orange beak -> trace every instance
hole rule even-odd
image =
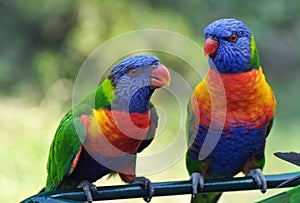
[[[165,85],[169,85],[170,83],[170,74],[167,68],[162,64],[159,65],[159,66],[152,71],[151,76],[151,83],[154,88],[159,88]]]
[[[206,58],[208,55],[214,57],[216,54],[219,46],[219,42],[210,38],[207,38],[205,42],[204,49],[204,54]]]

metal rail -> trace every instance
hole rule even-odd
[[[201,193],[218,192],[236,191],[247,190],[253,190],[258,189],[255,183],[252,178],[243,177],[241,178],[219,179],[209,179],[205,180],[204,189]],[[35,195],[21,202],[22,203],[75,203],[82,202],[86,200],[86,198],[82,190],[78,189],[71,190],[60,190],[45,192]],[[97,187],[98,191],[93,197],[94,201],[119,199],[138,198],[145,197],[146,191],[137,185],[120,185],[118,186],[111,186]],[[153,183],[153,185],[155,192],[154,196],[181,195],[192,193],[192,186],[190,181],[176,181],[172,182],[161,182]],[[300,172],[295,173],[282,174],[270,175],[266,175],[268,189],[276,188],[281,183],[285,181],[293,178],[299,176]],[[300,178],[284,186],[285,187],[292,187],[296,186],[300,184]]]

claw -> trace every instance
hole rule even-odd
[[[203,190],[204,186],[204,179],[203,175],[199,174],[201,173],[195,172],[191,175],[190,179],[192,182],[192,184],[193,194],[197,194],[198,192],[198,185],[199,187],[201,192]]]
[[[261,188],[261,192],[264,193],[267,191],[267,183],[265,178],[261,170],[262,169],[256,168],[258,169],[253,169],[249,170],[249,172],[245,175],[248,177],[252,177],[256,183],[259,188]]]
[[[137,184],[141,186],[145,189],[146,189],[148,194],[144,197],[143,198],[146,202],[150,202],[152,197],[154,194],[154,189],[152,185],[150,180],[144,177],[135,177],[135,179],[134,177],[130,183],[131,184]]]
[[[92,196],[92,192],[93,194],[97,192],[97,187],[93,184],[86,180],[82,180],[77,186],[77,188],[82,188],[82,189],[84,192],[87,198],[88,203],[92,203],[93,199]]]

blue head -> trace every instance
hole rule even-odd
[[[221,19],[216,21],[215,21],[207,26],[204,31],[205,39],[204,53],[208,56],[208,60],[211,68],[215,68],[222,73],[234,73],[245,72],[253,69],[254,68],[259,68],[259,59],[258,54],[255,43],[254,38],[247,26],[243,23],[235,19]]]
[[[115,98],[112,102],[112,108],[118,110],[124,110],[130,112],[137,112],[141,113],[149,110],[150,98],[155,89],[161,87],[166,84],[169,84],[170,80],[170,75],[166,67],[162,64],[160,62],[158,58],[152,55],[144,54],[131,56],[125,59],[120,62],[113,67],[108,77],[111,80],[114,87],[114,92]]]

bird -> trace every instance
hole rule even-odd
[[[274,94],[264,75],[260,62],[259,56],[254,37],[247,26],[242,21],[231,18],[219,19],[209,24],[204,30],[204,55],[207,57],[209,68],[203,80],[195,87],[188,105],[186,126],[187,130],[187,138],[188,148],[186,154],[186,167],[192,183],[192,197],[191,202],[207,202],[205,203],[217,202],[222,193],[201,194],[197,192],[204,189],[204,179],[214,179],[232,177],[241,171],[247,176],[252,177],[263,193],[267,190],[266,180],[262,172],[265,161],[264,151],[265,147],[266,139],[272,127],[275,113],[276,101]]]
[[[279,194],[277,194],[268,198],[257,202],[258,203],[296,203],[300,202],[300,185],[297,186],[287,191],[285,191]],[[282,159],[298,166],[300,166],[300,153],[294,152],[278,152],[274,153],[274,155]],[[300,179],[300,175],[298,175],[293,178],[286,181],[277,186],[278,188],[282,187],[291,182],[298,181],[298,183]]]
[[[144,197],[145,201],[150,201],[154,191],[150,180],[143,176],[137,177],[135,172],[136,158],[136,154],[148,147],[154,138],[156,129],[158,125],[158,115],[154,106],[150,101],[152,95],[155,90],[169,84],[170,82],[170,74],[168,70],[160,61],[156,56],[149,54],[137,54],[126,58],[112,67],[110,72],[101,84],[93,91],[85,97],[63,117],[56,131],[50,147],[47,165],[47,175],[45,191],[75,188],[82,188],[86,196],[88,202],[92,202],[93,196],[97,189],[93,183],[107,174],[113,175],[118,174],[125,183],[136,184],[140,185],[147,190],[147,195]]]

